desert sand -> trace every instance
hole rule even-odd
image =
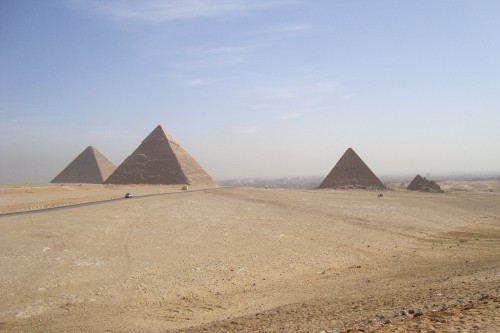
[[[440,183],[446,194],[436,194],[401,191],[384,191],[381,199],[376,192],[357,190],[299,190],[239,188],[218,188],[195,192],[196,186],[185,192],[174,186],[79,185],[0,185],[0,213],[34,209],[122,197],[125,192],[134,192],[136,198],[62,210],[35,212],[16,216],[0,215],[0,331],[19,332],[336,332],[352,331],[399,332],[429,331],[500,332],[500,187],[498,181]],[[163,195],[141,197],[155,193]]]

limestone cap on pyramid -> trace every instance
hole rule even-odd
[[[352,148],[348,148],[346,151],[323,181],[318,188],[320,189],[329,188],[351,188],[362,189],[383,190],[387,188],[385,186],[362,160],[355,152]]]
[[[94,147],[89,146],[77,156],[73,161],[54,178],[50,183],[87,183],[102,184],[113,172],[116,168],[116,166]]]
[[[126,158],[106,181],[105,183],[116,184],[179,184],[194,185],[217,186],[215,180],[207,174],[205,170],[188,154],[162,126],[158,125],[142,142],[133,153]]]

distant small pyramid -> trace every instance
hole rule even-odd
[[[53,183],[87,183],[102,184],[116,168],[116,166],[94,147],[89,146],[81,153],[63,170],[50,182]]]
[[[330,188],[349,188],[364,189],[383,190],[387,188],[385,186],[376,176],[354,151],[352,148],[348,148],[347,150],[321,184],[320,183],[319,189]]]
[[[428,180],[428,179],[419,175],[418,174],[408,186],[407,185],[407,190],[416,191],[428,192],[439,193],[444,193],[444,192],[441,188],[436,182],[432,180]]]
[[[104,183],[113,184],[177,184],[196,185],[217,186],[217,184],[195,160],[175,141],[173,137],[164,130],[159,124],[142,142],[136,150],[129,156],[125,160]]]

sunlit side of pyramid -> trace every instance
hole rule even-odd
[[[347,150],[321,184],[320,183],[319,189],[330,188],[352,188],[365,189],[382,190],[387,188],[385,186],[353,150],[352,148],[348,148]]]
[[[50,182],[53,183],[87,183],[102,184],[117,167],[95,148],[91,146],[89,146],[81,153],[63,170]]]
[[[142,142],[139,146],[114,172],[106,181],[106,183],[113,184],[181,184],[194,185],[217,186],[217,184],[195,160],[163,129],[159,124]]]

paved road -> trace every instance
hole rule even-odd
[[[97,201],[82,203],[60,206],[29,210],[3,213],[0,213],[0,218],[5,217],[9,217],[23,215],[43,213],[47,212],[60,210],[71,209],[81,207],[97,205],[126,200],[133,200],[137,198],[142,198],[169,195],[181,194],[197,192],[201,192],[220,189],[221,188],[208,188],[204,189],[194,190],[171,192],[149,194],[138,196],[134,196],[134,198],[119,198]]]

